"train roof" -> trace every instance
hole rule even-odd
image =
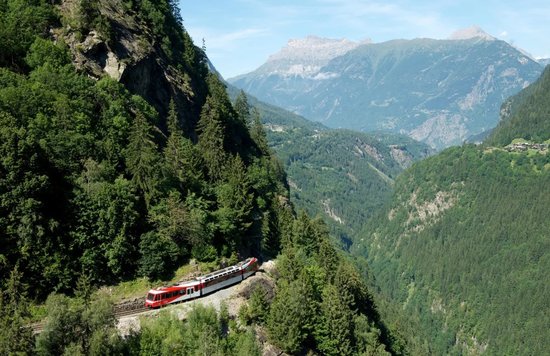
[[[242,261],[235,265],[230,266],[220,270],[215,271],[205,275],[197,277],[195,278],[199,281],[206,281],[214,279],[219,277],[220,276],[232,273],[238,272],[250,263],[257,259],[254,257],[250,257],[243,261]]]
[[[182,288],[190,287],[195,286],[200,284],[200,282],[196,281],[187,281],[175,285],[169,286],[159,287],[155,289],[151,289],[148,293],[154,294],[158,294],[167,292],[171,292],[180,290]]]
[[[257,261],[256,257],[250,257],[240,262],[235,265],[230,266],[223,269],[212,272],[202,276],[197,277],[193,280],[188,281],[179,283],[175,285],[171,286],[160,287],[155,289],[151,289],[148,293],[154,294],[158,294],[166,292],[170,292],[179,290],[182,288],[195,286],[200,284],[201,282],[210,280],[215,279],[221,276],[237,272],[248,266],[252,262]]]

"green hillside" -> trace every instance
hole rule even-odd
[[[514,138],[522,138],[537,142],[541,142],[550,139],[550,90],[550,68],[547,67],[539,79],[523,91],[507,100],[502,107],[503,116],[499,124],[485,142],[488,145],[497,145],[502,146],[511,143]]]
[[[144,276],[154,279],[168,276],[182,263],[192,258],[205,261],[238,254],[262,256],[277,254],[280,234],[277,226],[283,200],[287,195],[284,172],[262,144],[262,132],[249,130],[250,123],[234,109],[221,82],[207,71],[205,54],[195,46],[181,24],[177,7],[172,2],[162,1],[156,4],[113,1],[86,6],[86,2],[64,2],[58,6],[42,1],[11,0],[0,2],[2,55],[0,59],[0,284],[5,287],[11,272],[17,270],[37,301],[54,291],[71,292],[79,279],[85,278],[94,286]],[[109,57],[124,63],[122,74],[113,73],[102,57]],[[157,61],[141,61],[147,53]],[[159,75],[156,71],[161,65],[163,70],[170,76]],[[140,39],[137,44],[126,39],[131,35]],[[151,88],[164,91],[162,96]]]
[[[531,146],[523,150],[467,145],[446,150],[438,155],[415,164],[397,179],[392,203],[364,228],[362,241],[354,247],[354,253],[366,256],[377,280],[380,301],[387,304],[383,314],[390,319],[390,323],[404,334],[413,353],[449,354],[532,355],[546,354],[550,347],[550,291],[547,272],[550,268],[550,157],[546,146]],[[505,121],[493,134],[491,142],[510,143],[509,139],[516,136],[543,139],[548,120],[532,120],[545,111],[547,101],[541,99],[550,92],[546,72],[542,79],[517,97],[511,104],[513,110],[511,122],[520,130],[510,130]]]
[[[286,167],[291,196],[297,207],[304,209],[312,215],[320,215],[329,223],[344,242],[356,235],[363,224],[371,218],[375,211],[382,207],[390,198],[395,177],[414,161],[424,157],[431,151],[428,147],[405,137],[393,136],[390,144],[382,142],[374,135],[342,130],[312,131],[297,130],[273,131],[267,133],[273,148]]]

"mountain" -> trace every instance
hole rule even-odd
[[[312,47],[308,41],[291,41],[287,47],[273,56],[263,65],[253,72],[230,79],[229,82],[264,101],[287,109],[331,127],[366,131],[383,130],[405,134],[439,149],[461,143],[467,138],[492,128],[497,124],[500,106],[506,98],[516,93],[538,78],[542,70],[542,66],[507,43],[493,38],[476,28],[455,33],[451,40],[416,39],[410,40],[396,40],[380,43],[361,43],[352,48],[346,47],[346,52],[333,57],[326,63],[312,62],[308,56],[291,57],[290,49],[300,52],[310,53]],[[320,52],[325,60],[337,51]]]
[[[344,39],[332,39],[322,38],[315,36],[309,36],[303,39],[297,39],[289,40],[287,46],[283,47],[279,52],[274,54],[269,57],[266,63],[257,70],[258,74],[267,76],[273,74],[285,78],[296,76],[314,78],[320,73],[321,68],[328,64],[332,60],[363,44],[372,42],[368,39],[359,43]],[[235,77],[236,80],[242,77]]]
[[[549,64],[550,64],[550,58],[540,58],[536,60],[541,64],[541,65],[546,66]]]
[[[474,25],[470,27],[463,29],[458,30],[451,34],[448,39],[451,40],[457,40],[480,39],[487,40],[491,41],[496,39],[494,37],[488,34],[479,27]]]
[[[550,206],[550,158],[548,140],[548,97],[550,93],[550,73],[547,69],[539,80],[509,100],[504,107],[501,124],[497,126],[483,145],[451,148],[414,165],[397,178],[392,202],[365,226],[360,240],[351,248],[357,255],[366,256],[380,290],[377,301],[390,324],[401,329],[413,354],[545,354],[550,347],[549,317],[550,301],[547,272],[550,267],[550,221],[547,216]]]

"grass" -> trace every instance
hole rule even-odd
[[[155,284],[151,282],[145,277],[142,277],[137,279],[129,281],[125,281],[113,286],[105,286],[100,288],[96,293],[107,292],[112,298],[115,303],[119,302],[123,300],[132,299],[142,297],[146,294],[148,290],[152,288]]]

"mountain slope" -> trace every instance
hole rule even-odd
[[[333,231],[345,244],[349,244],[364,223],[370,219],[374,213],[388,201],[392,192],[394,180],[402,170],[414,161],[424,158],[431,152],[429,148],[409,138],[396,135],[388,137],[386,142],[375,135],[343,130],[317,130],[313,131],[278,125],[267,132],[273,149],[286,167],[292,200],[298,208],[304,209],[312,216],[320,215],[333,227]]]
[[[354,247],[355,254],[366,255],[380,287],[380,298],[389,302],[388,315],[405,330],[415,330],[415,336],[408,334],[409,345],[415,345],[416,352],[438,354],[458,353],[515,354],[543,354],[549,349],[550,297],[546,273],[550,267],[550,221],[547,216],[550,206],[550,156],[547,145],[531,146],[524,149],[487,145],[481,146],[468,145],[450,149],[416,164],[398,178],[391,204],[365,227],[362,241]],[[546,72],[542,79],[511,100],[510,107],[514,108],[512,117],[523,136],[545,131],[546,121],[532,120],[536,113],[544,112],[547,101],[539,99],[550,92]],[[501,137],[499,131],[505,129],[504,124],[493,132],[494,137]]]
[[[504,99],[516,93],[535,80],[541,74],[542,66],[505,42],[477,35],[471,38],[452,40],[433,40],[429,39],[397,40],[374,44],[362,44],[333,59],[315,72],[294,73],[271,70],[271,60],[253,72],[228,81],[265,101],[298,113],[309,119],[322,122],[329,126],[368,131],[383,130],[405,133],[414,138],[438,148],[460,143],[469,137],[491,128],[497,124],[500,106]],[[280,64],[283,51],[277,57]]]
[[[541,142],[550,139],[550,93],[547,89],[550,85],[550,68],[546,68],[540,78],[533,84],[517,95],[509,99],[503,104],[501,121],[485,142],[489,145],[506,145],[516,138],[521,138]]]

